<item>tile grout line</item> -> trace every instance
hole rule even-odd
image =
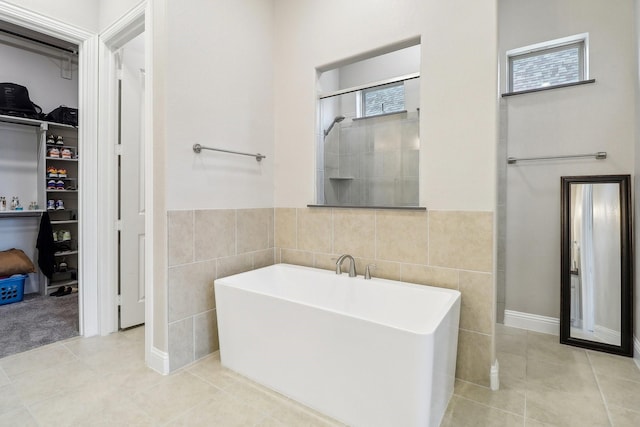
[[[594,368],[589,352],[585,351],[586,356],[590,367],[598,388],[599,393],[606,411],[608,420],[610,425],[614,426],[608,404],[601,387],[600,382]]]

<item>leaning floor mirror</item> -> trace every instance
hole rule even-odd
[[[630,175],[601,175],[597,176],[583,176],[561,177],[562,212],[561,263],[561,300],[560,343],[633,357],[632,330],[633,285],[632,264],[632,244]]]

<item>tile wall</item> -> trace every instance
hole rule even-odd
[[[334,270],[336,256],[346,253],[355,256],[358,273],[362,274],[367,264],[377,264],[372,276],[456,289],[462,293],[462,300],[456,378],[489,387],[493,335],[495,318],[493,264],[493,213],[461,211],[411,211],[360,209],[300,208],[275,208],[275,234],[276,262],[290,263]]]
[[[169,355],[171,371],[194,362],[219,348],[213,283],[215,279],[273,264],[274,260],[274,209],[236,209],[168,211],[168,315]]]
[[[375,210],[371,209],[277,208],[261,209],[168,211],[168,287],[169,351],[171,371],[187,365],[218,349],[217,329],[213,285],[214,279],[280,262],[334,270],[337,255],[348,253],[355,257],[359,275],[367,264],[377,264],[372,276],[455,289],[462,293],[457,370],[456,375],[459,379],[488,386],[492,351],[493,325],[495,320],[493,264],[493,212]]]

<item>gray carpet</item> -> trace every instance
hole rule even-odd
[[[77,292],[68,295],[59,297],[47,296],[42,296],[38,294],[26,294],[23,301],[0,306],[0,358],[25,351],[34,348],[62,340],[78,335],[79,326],[78,311],[78,301]]]

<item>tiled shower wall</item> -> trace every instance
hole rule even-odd
[[[489,387],[494,320],[493,239],[493,213],[462,211],[404,211],[396,210],[305,208],[275,208],[275,229],[276,261],[334,270],[336,256],[347,253],[355,256],[358,274],[363,274],[366,264],[376,264],[372,276],[460,290],[462,297],[456,376],[461,379]]]
[[[237,209],[168,211],[168,325],[170,370],[175,370],[209,354],[219,348],[213,283],[215,279],[273,264],[274,260],[274,209]]]
[[[462,293],[462,300],[456,377],[482,385],[489,385],[494,314],[493,255],[493,214],[489,212],[375,210],[371,209],[275,208],[262,209],[168,211],[169,277],[168,290],[169,318],[169,351],[171,370],[178,369],[218,349],[217,330],[213,284],[214,279],[272,264],[275,261],[334,270],[337,255],[348,253],[356,258],[358,273],[363,274],[366,264],[377,264],[372,276],[455,289]]]

